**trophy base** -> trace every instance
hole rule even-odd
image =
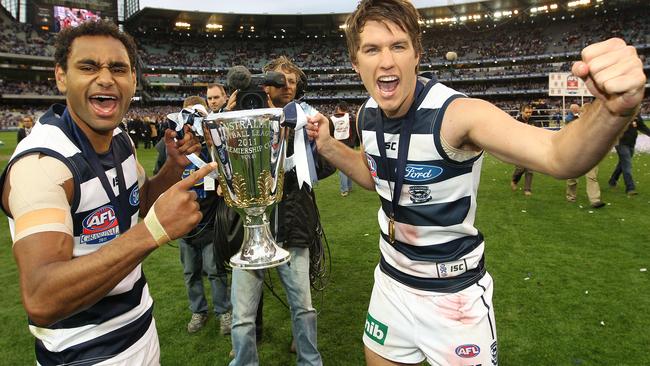
[[[231,267],[236,268],[247,270],[252,270],[270,268],[278,266],[287,262],[291,259],[290,253],[284,249],[276,245],[276,251],[274,257],[261,263],[257,263],[248,261],[242,259],[240,253],[237,254],[230,258],[230,263]]]

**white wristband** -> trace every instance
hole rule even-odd
[[[168,235],[158,219],[155,210],[155,203],[151,208],[147,214],[144,219],[144,223],[146,227],[158,245],[159,246],[166,243],[170,241],[170,239]]]

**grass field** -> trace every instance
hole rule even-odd
[[[535,174],[532,197],[524,197],[522,191],[511,192],[509,182],[512,167],[488,156],[484,163],[476,224],[486,237],[486,263],[495,281],[494,301],[499,339],[500,365],[650,365],[650,349],[650,274],[640,269],[650,267],[650,234],[647,229],[650,216],[650,155],[639,154],[633,159],[639,195],[629,199],[620,188],[607,188],[607,178],[617,160],[615,154],[609,154],[599,166],[603,200],[610,205],[598,210],[590,209],[585,193],[585,179],[580,179],[578,203],[567,203],[564,198],[564,181]],[[318,341],[325,365],[363,365],[363,356],[361,337],[372,284],[372,273],[378,259],[376,214],[379,203],[374,193],[355,189],[349,197],[343,198],[338,195],[338,179],[336,174],[320,183],[316,190],[322,217],[332,254],[332,270],[329,284],[323,293],[314,293],[314,301],[318,311]],[[184,329],[190,316],[177,247],[169,245],[158,250],[145,260],[145,270],[155,302],[155,313],[160,339],[163,365],[227,365],[231,339],[219,335],[217,323],[211,318],[207,328],[191,336]],[[20,301],[16,266],[11,253],[11,242],[5,218],[0,216],[0,354],[1,365],[34,365],[33,342]],[[259,350],[262,365],[295,365],[294,356],[288,352],[291,334],[289,312],[265,290],[264,338]],[[15,145],[15,133],[0,133],[5,145],[0,147],[0,168],[4,166]],[[152,150],[139,150],[139,158],[150,173],[155,158]],[[274,287],[283,296],[277,275],[273,276]]]

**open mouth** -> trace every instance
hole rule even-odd
[[[378,88],[382,94],[390,94],[394,92],[399,84],[399,78],[396,76],[383,76],[377,79],[377,84]]]
[[[97,94],[89,97],[90,103],[97,113],[98,115],[103,116],[111,115],[115,110],[118,104],[118,99],[116,96],[110,95]]]

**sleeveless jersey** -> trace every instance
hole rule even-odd
[[[392,190],[395,185],[400,130],[408,115],[400,118],[390,119],[383,114],[375,100],[371,98],[361,108],[359,125],[365,154],[382,206],[377,213],[380,227],[380,269],[394,280],[415,289],[440,292],[456,292],[468,287],[484,275],[484,244],[482,235],[474,226],[477,192],[482,161],[482,154],[463,162],[457,162],[449,158],[443,149],[440,137],[441,125],[445,111],[450,102],[464,95],[433,80],[426,82],[419,79],[414,102],[417,107],[409,145],[401,195],[395,213],[395,243],[391,245],[388,236],[389,215],[394,194]],[[386,159],[382,159],[377,144],[376,129],[377,123],[383,123]]]
[[[72,172],[74,183],[74,195],[71,207],[74,241],[73,258],[92,253],[120,235],[119,216],[128,218],[127,228],[137,224],[139,208],[139,189],[137,179],[136,160],[130,138],[118,128],[114,130],[111,148],[124,173],[126,192],[120,192],[116,181],[117,173],[115,167],[104,166],[105,173],[120,203],[121,214],[117,213],[99,179],[82,153],[74,133],[82,133],[73,122],[62,117],[66,108],[62,105],[54,105],[41,118],[30,135],[19,144],[0,180],[1,185],[11,164],[24,155],[37,152],[54,157],[63,162]],[[141,338],[149,328],[152,321],[153,302],[140,264],[102,299],[87,309],[46,327],[39,327],[30,322],[29,329],[36,338],[36,355],[38,363],[44,365],[73,364],[78,365],[96,363],[114,356],[127,349]]]

